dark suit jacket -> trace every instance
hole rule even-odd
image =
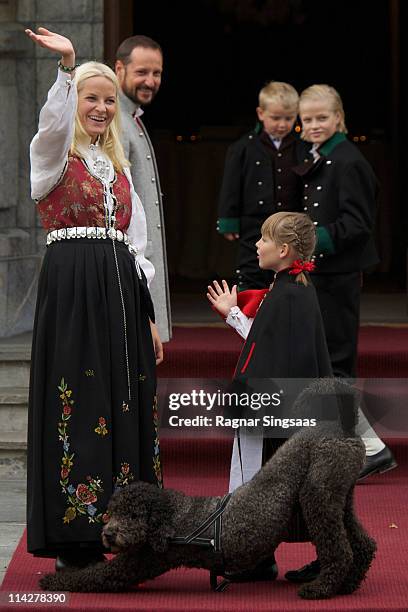
[[[300,196],[301,184],[290,168],[304,160],[310,145],[298,140],[287,142],[291,149],[291,162],[284,165],[282,172],[290,172],[293,176],[293,183],[297,185],[297,192],[295,198],[292,190],[289,203],[282,198],[283,205],[278,206],[279,197],[276,188],[280,175],[275,172],[271,153],[262,141],[260,134],[253,131],[241,138],[229,147],[227,154],[223,179],[219,200],[219,225],[218,229],[222,234],[226,231],[235,231],[240,233],[240,238],[245,240],[246,233],[252,234],[256,226],[258,232],[263,221],[270,215],[281,210],[300,210]],[[278,151],[285,156],[285,139]],[[232,224],[223,225],[222,220],[229,220]],[[280,162],[277,156],[276,166]]]
[[[293,169],[302,178],[304,186],[303,195],[303,210],[314,220],[318,234],[318,242],[316,250],[317,273],[344,273],[360,271],[377,263],[378,259],[373,240],[373,233],[376,211],[376,199],[378,188],[377,180],[371,166],[355,145],[336,134],[332,141],[333,147],[328,147],[329,151],[314,164],[312,158]]]

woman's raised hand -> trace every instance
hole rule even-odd
[[[207,298],[217,311],[226,318],[229,312],[232,307],[237,305],[237,288],[235,284],[230,291],[227,281],[222,280],[222,288],[217,281],[213,281],[214,288],[210,285],[208,288]]]
[[[34,42],[40,46],[48,49],[53,52],[61,54],[63,65],[70,67],[75,66],[75,52],[71,41],[66,37],[50,31],[40,26],[37,34],[30,29],[26,29],[25,32]]]

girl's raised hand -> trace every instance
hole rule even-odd
[[[222,279],[222,288],[217,281],[213,281],[214,289],[210,284],[208,287],[207,297],[216,310],[225,317],[227,317],[229,312],[232,307],[237,305],[237,287],[235,284],[230,291],[229,287],[226,281]]]
[[[35,43],[42,47],[49,49],[49,50],[60,54],[63,58],[71,60],[73,57],[72,66],[75,64],[75,52],[71,41],[66,37],[50,31],[40,26],[37,34],[30,29],[26,29],[25,32]]]

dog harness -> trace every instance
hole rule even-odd
[[[218,558],[220,566],[223,570],[224,560],[221,548],[222,524],[222,515],[231,497],[231,492],[218,500],[215,511],[208,516],[202,524],[193,531],[190,535],[175,537],[170,540],[170,544],[183,545],[190,544],[212,548],[214,553]],[[221,591],[225,589],[229,581],[223,581],[219,586],[217,579],[219,574],[224,573],[222,571],[218,573],[211,569],[210,574],[210,584],[213,591]],[[213,538],[205,538],[199,536],[214,524],[214,533]]]

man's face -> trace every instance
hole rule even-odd
[[[137,104],[146,105],[150,104],[160,87],[163,67],[163,60],[161,52],[159,50],[141,47],[135,47],[130,56],[130,62],[125,65],[121,60],[117,60],[115,68],[122,91]]]

